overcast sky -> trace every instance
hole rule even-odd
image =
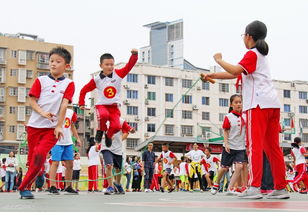
[[[302,0],[282,0],[278,1],[260,0],[255,1],[243,0],[101,0],[89,0],[85,1],[71,0],[54,0],[50,1],[38,0],[1,0],[0,27],[0,33],[14,33],[21,32],[39,35],[47,42],[69,44],[74,46],[76,92],[79,93],[80,88],[90,79],[90,73],[98,70],[99,56],[105,52],[110,52],[115,56],[116,62],[126,62],[130,54],[130,49],[149,45],[149,30],[141,25],[157,21],[171,21],[183,18],[184,22],[184,57],[196,66],[207,68],[215,63],[211,56],[217,52],[222,52],[225,60],[234,63],[238,62],[246,51],[241,36],[247,24],[256,19],[265,22],[268,28],[268,34],[267,41],[270,48],[269,58],[273,79],[292,80],[308,80],[307,68],[308,64],[307,52],[308,26],[308,1]]]

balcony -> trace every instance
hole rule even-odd
[[[7,63],[6,59],[4,58],[0,58],[0,65],[6,65]]]

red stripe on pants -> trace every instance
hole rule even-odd
[[[97,180],[98,178],[98,165],[92,165],[94,166],[89,166],[88,169],[88,179],[91,180]],[[93,190],[98,190],[98,182],[96,181],[89,181],[88,184],[88,190],[92,191]]]
[[[117,105],[96,105],[96,112],[98,124],[98,129],[102,131],[107,131],[107,136],[110,138],[116,133],[120,131],[122,127],[120,123],[120,118],[121,114],[119,109]],[[106,122],[109,121],[110,123],[108,131],[107,129]]]
[[[298,173],[298,174],[294,179],[292,183],[296,184],[300,182],[301,181],[303,181],[305,185],[306,189],[308,189],[308,175],[306,171],[306,165],[307,164],[304,163],[296,165],[296,170]]]
[[[154,174],[151,184],[150,190],[154,190],[152,189],[156,188],[154,189],[159,190],[159,187],[158,180],[159,182],[158,178],[159,174]]]
[[[57,141],[54,134],[54,129],[52,128],[39,128],[27,127],[27,136],[29,151],[28,156],[29,168],[21,184],[18,189],[22,191],[33,183],[43,166],[45,162],[48,153],[56,143]]]
[[[246,114],[247,116],[247,145],[248,149],[249,171],[249,178],[248,185],[255,187],[260,187],[263,171],[263,151],[264,151],[270,163],[273,177],[274,184],[274,188],[278,190],[284,189],[287,183],[285,179],[285,165],[282,151],[279,145],[280,117],[280,109],[261,109],[259,106],[256,108],[248,110]]]

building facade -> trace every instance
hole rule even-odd
[[[21,139],[23,139],[23,134],[25,131],[25,126],[31,114],[31,108],[29,105],[27,96],[32,84],[37,77],[49,74],[49,56],[48,54],[51,49],[58,46],[62,46],[70,51],[73,57],[73,46],[67,45],[43,42],[44,40],[35,35],[21,34],[23,33],[13,34],[0,34],[0,147],[1,145],[0,152],[7,152],[11,149],[15,149]],[[67,71],[66,76],[72,79],[73,77],[73,69]],[[73,66],[73,60],[71,64]]]

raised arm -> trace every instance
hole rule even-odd
[[[119,77],[123,78],[129,73],[136,63],[138,59],[138,50],[136,49],[132,49],[131,53],[132,53],[131,57],[130,57],[129,61],[124,67],[120,69],[116,69],[115,71]]]
[[[88,84],[87,84],[81,89],[79,97],[79,106],[84,106],[85,104],[85,97],[88,92],[90,92],[96,88],[96,84],[94,80],[95,79],[91,79]],[[80,108],[83,109],[83,107]]]

